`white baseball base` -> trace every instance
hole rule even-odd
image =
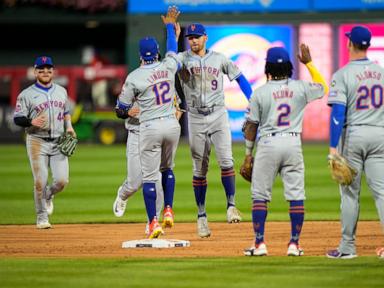
[[[189,247],[190,245],[190,241],[185,240],[167,239],[143,239],[139,240],[136,240],[126,241],[122,243],[122,248],[166,248],[185,247]]]

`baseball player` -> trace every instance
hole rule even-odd
[[[350,32],[345,34],[348,38],[349,63],[334,74],[332,80],[328,103],[332,108],[330,123],[330,141],[329,154],[336,154],[340,153],[358,173],[351,185],[347,186],[340,185],[342,238],[337,249],[329,251],[326,257],[348,259],[357,257],[355,243],[355,235],[359,213],[359,198],[361,187],[361,178],[364,171],[369,186],[372,191],[381,223],[384,226],[384,184],[383,180],[384,162],[384,111],[383,100],[384,78],[384,69],[367,58],[367,50],[370,45],[371,33],[365,26],[355,26]],[[384,257],[383,249],[378,249],[378,255]]]
[[[140,40],[139,46],[141,61],[141,66],[129,74],[125,82],[122,93],[119,97],[116,109],[117,116],[125,119],[135,100],[138,104],[140,109],[139,119],[140,125],[140,152],[143,180],[143,191],[147,215],[150,222],[148,239],[158,238],[163,232],[156,216],[156,181],[158,181],[158,171],[161,170],[164,193],[163,227],[172,227],[174,222],[174,215],[172,210],[175,181],[173,171],[175,154],[180,134],[180,126],[175,114],[174,98],[175,94],[175,75],[180,64],[175,54],[177,45],[174,27],[179,13],[176,7],[171,7],[166,16],[162,16],[163,20],[167,27],[167,37],[172,39],[166,43],[172,46],[167,48],[168,52],[163,60],[159,62],[159,47],[157,41],[151,37],[147,37]]]
[[[26,128],[26,145],[34,180],[34,192],[35,208],[37,216],[36,228],[43,229],[51,228],[48,216],[53,213],[53,198],[55,194],[61,192],[68,183],[69,173],[68,158],[60,152],[57,146],[59,137],[66,131],[76,137],[76,135],[71,123],[71,117],[69,113],[69,104],[66,89],[59,85],[53,83],[54,66],[51,57],[43,56],[36,59],[34,65],[34,74],[36,78],[36,82],[21,92],[18,97],[14,114],[14,120],[15,124]],[[48,186],[48,171],[49,167],[51,168],[53,183]]]
[[[127,170],[127,176],[124,182],[118,189],[116,198],[113,205],[113,212],[116,217],[122,217],[125,212],[128,198],[134,195],[142,186],[142,176],[139,149],[140,142],[139,139],[139,121],[138,117],[140,110],[136,102],[128,112],[128,117],[125,121],[125,127],[128,131],[126,148]],[[163,189],[161,183],[161,174],[159,171],[159,178],[156,182],[156,215],[159,219],[162,207],[163,207]],[[149,234],[149,222],[146,227],[145,233]]]
[[[227,198],[227,223],[241,222],[241,216],[235,205],[235,178],[234,163],[232,155],[231,136],[228,114],[225,108],[223,86],[223,76],[227,75],[230,80],[236,80],[248,100],[252,92],[251,86],[238,68],[232,61],[222,54],[206,49],[206,44],[208,37],[204,26],[198,22],[187,26],[185,37],[187,37],[190,49],[177,55],[183,66],[179,73],[188,108],[188,119],[189,141],[193,162],[193,188],[198,209],[197,222],[197,232],[200,237],[209,237],[211,233],[208,224],[205,202],[207,187],[206,179],[212,143],[215,147],[216,153],[221,172],[221,178]]]
[[[304,219],[304,202],[305,198],[304,183],[304,165],[301,144],[302,123],[305,105],[322,97],[327,91],[327,86],[323,78],[312,63],[309,48],[303,43],[300,47],[301,53],[298,58],[309,70],[315,83],[291,79],[293,67],[286,49],[279,47],[270,48],[267,52],[265,71],[267,78],[267,83],[255,90],[252,95],[250,102],[250,111],[243,128],[246,144],[246,157],[252,157],[252,152],[255,142],[257,129],[259,129],[259,136],[252,174],[252,181],[251,188],[253,204],[252,213],[252,219],[255,236],[254,246],[244,251],[245,256],[263,256],[268,254],[266,245],[264,241],[264,228],[267,215],[267,204],[272,198],[272,187],[277,174],[281,175],[284,186],[284,195],[290,206],[289,212],[291,221],[291,237],[288,245],[287,256],[302,256],[303,252],[299,245],[299,239]]]

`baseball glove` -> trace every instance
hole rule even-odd
[[[70,157],[73,154],[78,142],[78,139],[71,134],[69,133],[65,133],[59,138],[58,147],[60,151],[60,152],[66,156]]]
[[[178,73],[180,78],[183,82],[188,82],[190,80],[191,74],[186,66],[183,65],[181,69],[180,69]]]
[[[251,182],[252,178],[252,173],[254,158],[252,155],[246,155],[243,163],[240,168],[240,173],[241,175],[246,181]]]
[[[328,161],[331,172],[331,174],[332,178],[340,184],[343,185],[350,185],[354,179],[357,173],[355,169],[348,164],[347,160],[343,157],[339,155],[335,154],[331,154],[329,155],[328,156]]]

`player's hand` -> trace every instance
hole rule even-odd
[[[183,111],[179,109],[176,109],[175,115],[177,120],[180,120],[181,116],[182,118],[183,112]]]
[[[304,44],[301,44],[300,47],[300,52],[297,56],[301,63],[306,64],[312,61],[311,54],[310,56],[310,51],[308,46]]]
[[[338,155],[339,154],[336,148],[332,147],[329,147],[329,154],[332,155]]]
[[[166,16],[161,15],[162,20],[165,25],[168,24],[175,24],[177,21],[178,15],[179,17],[180,12],[176,6],[170,6],[168,9]]]
[[[77,135],[74,129],[72,128],[74,127],[68,127],[66,130],[67,133],[70,134],[75,138],[77,138]]]
[[[137,116],[138,116],[140,112],[140,108],[138,107],[132,107],[132,108],[128,110],[128,116],[132,117],[137,118]]]
[[[32,120],[31,123],[34,126],[43,129],[47,127],[48,123],[48,118],[46,114],[40,114],[40,115]]]

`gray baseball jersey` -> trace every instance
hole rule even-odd
[[[299,80],[289,80],[270,81],[265,84],[254,91],[250,101],[251,111],[248,118],[252,121],[259,123],[259,129],[260,137],[273,133],[290,132],[302,133],[302,124],[304,112],[304,108],[308,103],[321,97],[324,93],[322,85]]]
[[[322,85],[299,80],[285,79],[287,80],[270,81],[265,84],[254,91],[250,101],[250,112],[248,118],[250,121],[259,123],[260,138],[258,142],[252,177],[252,199],[271,201],[272,197],[272,187],[277,174],[281,175],[284,185],[284,193],[286,200],[305,200],[304,179],[304,165],[301,146],[300,134],[302,130],[302,123],[305,106],[312,101],[321,98],[324,93],[324,89]]]
[[[183,69],[188,69],[189,78],[187,82],[183,79],[182,86],[188,107],[203,107],[224,106],[224,91],[223,86],[224,82],[223,76],[226,74],[231,81],[240,76],[241,72],[235,64],[223,54],[209,50],[206,55],[202,57],[194,55],[190,50],[177,54],[179,60],[183,65]]]
[[[333,76],[328,101],[329,104],[341,104],[346,106],[347,110],[345,126],[358,125],[367,125],[384,127],[383,89],[384,83],[384,75],[382,67],[369,60],[361,60],[357,61],[352,61],[338,71]]]
[[[126,105],[131,105],[135,100],[139,104],[140,110],[139,118],[141,122],[157,118],[171,115],[175,113],[174,98],[176,93],[175,90],[175,74],[178,68],[178,61],[175,53],[167,53],[166,57],[160,62],[156,62],[152,64],[142,66],[136,69],[128,75],[119,98],[120,102]]]
[[[175,90],[175,77],[179,64],[175,53],[169,52],[162,61],[147,65],[141,66],[129,74],[125,82],[122,93],[119,97],[119,101],[125,105],[131,106],[134,101],[138,103],[140,110],[139,121],[140,119],[140,153],[143,178],[143,182],[156,182],[159,178],[158,176],[159,170],[172,169],[174,165],[174,159],[180,135],[180,126],[175,116],[175,108],[174,101],[176,93]]]
[[[16,107],[14,117],[24,116],[30,119],[33,119],[42,114],[46,114],[48,121],[46,127],[42,129],[33,126],[26,128],[26,132],[30,135],[47,138],[53,138],[60,137],[64,131],[64,124],[63,120],[65,114],[69,113],[69,104],[66,89],[59,85],[53,83],[52,87],[47,92],[33,84],[21,92],[17,99]]]
[[[337,148],[341,154],[345,157],[350,165],[356,169],[357,175],[350,186],[340,186],[342,237],[338,249],[341,253],[350,254],[356,254],[355,237],[356,228],[359,215],[359,199],[362,175],[365,173],[368,185],[372,191],[381,223],[384,225],[384,185],[383,181],[384,161],[384,106],[383,100],[384,78],[384,69],[368,60],[359,60],[350,62],[333,75],[330,94],[328,100],[328,104],[341,104],[346,106],[346,117],[343,136]]]
[[[34,179],[34,188],[35,208],[37,216],[37,223],[48,222],[48,215],[46,207],[46,199],[51,198],[55,194],[63,190],[64,186],[68,183],[69,173],[68,158],[61,153],[57,146],[58,137],[64,132],[64,115],[69,112],[69,104],[66,89],[54,83],[48,91],[47,91],[34,84],[21,92],[17,99],[16,107],[14,115],[16,117],[24,116],[31,119],[45,113],[47,117],[47,125],[43,129],[33,126],[26,128],[27,136],[26,145]],[[51,168],[53,181],[52,185],[48,185],[48,171],[49,167]]]
[[[188,78],[180,77],[181,83],[188,107],[188,120],[189,140],[192,154],[194,170],[194,176],[201,177],[205,177],[208,170],[208,166],[212,142],[215,147],[218,162],[221,168],[229,168],[233,167],[232,147],[230,127],[227,113],[225,108],[224,81],[224,75],[228,76],[229,80],[233,80],[240,76],[241,72],[235,64],[223,54],[209,50],[203,57],[194,54],[189,50],[178,54],[178,58],[182,62],[183,68],[187,70]]]

